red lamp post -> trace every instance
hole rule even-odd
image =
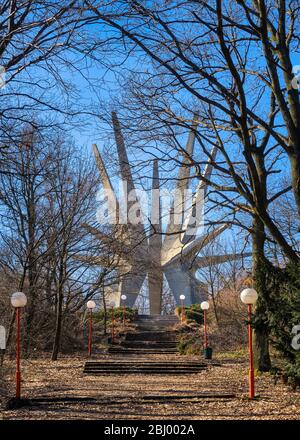
[[[11,302],[12,306],[16,309],[16,321],[17,325],[16,350],[16,399],[21,399],[21,371],[20,367],[21,347],[21,308],[25,307],[27,303],[27,299],[26,295],[22,292],[15,292],[11,297]]]
[[[185,310],[184,305],[185,295],[181,294],[183,295],[180,295],[181,305],[181,323],[182,325],[185,320]]]
[[[125,302],[127,298],[127,297],[124,293],[122,296],[121,294],[121,299],[123,302],[123,329],[125,329],[126,315],[126,307]]]
[[[207,301],[203,301],[200,305],[201,309],[203,310],[204,318],[204,348],[206,349],[208,348],[208,344],[207,327],[207,311],[209,308],[209,304]]]
[[[248,336],[249,356],[250,367],[249,370],[249,398],[253,400],[255,393],[255,389],[254,380],[255,382],[254,375],[253,356],[253,352],[252,331],[252,327],[250,323],[252,315],[252,305],[248,303],[248,321],[249,319],[248,328]]]
[[[92,339],[93,327],[92,316],[93,310],[96,306],[95,302],[91,300],[87,302],[87,307],[89,311],[89,330],[88,349],[88,356],[91,357],[92,353]]]
[[[254,375],[253,356],[252,330],[251,320],[252,316],[252,306],[257,302],[258,295],[255,289],[251,288],[247,288],[242,291],[240,295],[241,301],[248,306],[248,335],[249,357],[249,361],[250,365],[249,372],[249,398],[254,400],[255,394],[255,379]]]
[[[115,316],[114,311],[115,303],[116,302],[112,301],[110,302],[110,306],[112,310],[112,318],[111,316],[112,322],[111,332],[112,344],[116,343],[115,342]]]

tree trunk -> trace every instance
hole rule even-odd
[[[300,157],[300,153],[294,153],[289,155],[291,170],[292,185],[296,204],[299,219],[300,217]]]
[[[54,340],[52,354],[52,361],[56,361],[58,359],[58,355],[59,351],[61,338],[62,322],[62,313],[63,299],[63,295],[61,291],[60,290],[59,295],[57,308],[56,319],[55,337]]]
[[[263,372],[270,371],[271,367],[271,361],[269,351],[269,331],[267,325],[255,330],[253,342],[253,346],[254,368],[257,370]]]
[[[60,347],[61,336],[62,326],[62,313],[63,309],[64,291],[64,282],[66,278],[66,268],[64,259],[66,254],[66,243],[62,248],[62,253],[60,265],[59,270],[59,280],[57,292],[57,302],[56,319],[56,323],[55,334],[52,353],[52,362],[57,360]]]
[[[104,318],[104,327],[103,334],[104,336],[107,335],[107,312],[106,301],[105,297],[104,288],[103,289],[103,293],[102,298],[103,302]]]
[[[25,352],[27,356],[30,354],[30,348],[33,346],[35,338],[34,325],[34,321],[36,309],[37,286],[36,285],[37,279],[36,262],[33,254],[28,259],[29,263],[28,264],[28,301],[26,309],[26,318],[25,322],[26,330],[26,337],[24,345],[25,349]]]
[[[264,223],[256,216],[253,221],[252,245],[253,269],[254,286],[258,292],[258,299],[255,311],[255,328],[253,344],[254,360],[254,368],[260,371],[269,371],[271,367],[271,361],[269,353],[269,328],[267,316],[267,299],[268,301],[265,279],[265,271],[266,269],[264,251],[265,238]]]
[[[217,326],[219,329],[219,317],[217,307],[215,293],[212,285],[211,299],[212,298],[214,314],[215,316]]]
[[[35,338],[34,325],[34,321],[36,309],[37,287],[38,270],[37,270],[36,227],[37,229],[36,220],[36,202],[34,190],[34,181],[29,181],[29,197],[27,202],[28,224],[28,243],[27,250],[28,254],[27,258],[28,282],[28,303],[26,309],[26,328],[25,351],[26,355],[29,355],[30,348],[32,347]]]

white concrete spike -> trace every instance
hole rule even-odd
[[[192,126],[188,136],[187,144],[186,145],[182,162],[179,172],[178,180],[176,184],[176,189],[181,191],[188,188],[189,184],[189,179],[191,166],[190,165],[190,160],[193,156],[196,137],[196,131],[199,123],[198,120],[198,115],[194,114]]]
[[[187,232],[183,232],[182,237],[182,243],[188,243],[195,237],[197,229],[202,226],[203,220],[203,209],[204,199],[207,194],[207,190],[208,186],[205,181],[206,180],[210,180],[213,168],[213,161],[215,160],[217,152],[217,147],[213,147],[208,161],[202,174],[205,179],[200,181],[198,185],[190,207],[186,217],[184,223],[182,230]],[[201,215],[197,215],[197,206],[200,214]]]
[[[213,168],[213,162],[215,161],[218,150],[219,149],[215,146],[212,150],[210,154],[210,158],[209,158],[202,175],[206,180],[210,180]],[[202,183],[205,189],[205,196],[207,191],[208,185],[204,182],[206,181],[202,181]]]
[[[162,236],[161,213],[161,208],[159,188],[160,188],[159,180],[158,161],[154,159],[153,166],[152,189],[151,221],[151,224],[149,242],[149,250],[150,258],[158,263],[161,261]]]
[[[183,216],[185,207],[185,192],[188,188],[190,183],[190,171],[191,169],[190,158],[193,157],[196,135],[195,131],[196,131],[199,124],[197,113],[194,113],[192,127],[189,134],[185,150],[186,154],[184,156],[180,167],[177,184],[176,185],[176,192],[178,195],[177,199],[172,204],[170,211],[170,218],[166,230],[166,234],[164,242],[165,249],[170,249],[176,241],[180,241],[180,232],[182,229]]]
[[[106,255],[104,256],[98,256],[78,255],[78,254],[73,256],[74,259],[82,262],[92,266],[99,266],[101,267],[113,269],[115,267],[120,267],[127,264],[127,262],[121,258],[116,256],[112,257]]]
[[[229,261],[233,261],[252,256],[252,253],[244,253],[246,254],[237,253],[237,254],[215,255],[200,257],[196,257],[194,261],[194,263],[197,268],[198,269],[211,266],[211,265],[215,265],[224,263]]]
[[[135,190],[131,169],[128,158],[127,154],[124,140],[119,120],[116,113],[112,111],[112,120],[115,138],[117,149],[119,161],[120,170],[123,181],[127,182],[127,186],[128,192]]]
[[[115,237],[113,238],[107,235],[97,228],[84,222],[81,226],[85,228],[89,233],[93,235],[100,241],[105,245],[111,248],[115,252],[118,254],[129,252],[129,248],[124,241],[125,240],[120,241],[119,239]],[[119,228],[118,227],[118,232],[120,232]]]
[[[151,207],[152,205],[151,214],[154,215],[155,213],[155,217],[151,217],[151,223],[155,228],[157,232],[161,233],[161,223],[162,221],[161,216],[161,212],[160,189],[159,172],[158,167],[158,161],[156,158],[153,162],[153,169],[152,184],[152,188]]]
[[[193,251],[194,253],[198,253],[203,247],[207,245],[223,232],[231,226],[230,224],[225,224],[221,226],[216,228],[212,231],[209,233],[204,234],[193,241],[183,248],[183,256],[187,256]]]
[[[113,192],[114,194],[114,190],[107,172],[105,165],[103,161],[100,153],[96,144],[93,144],[92,146],[96,164],[99,171],[102,183],[105,189],[107,189]]]
[[[193,255],[197,255],[203,247],[207,245],[219,235],[231,226],[230,224],[225,224],[221,226],[208,233],[203,234],[186,245],[182,244],[181,251],[177,253],[177,255],[171,259],[172,263],[177,260],[182,258],[184,260],[188,260]]]
[[[118,155],[121,175],[124,184],[126,184],[126,188],[124,188],[124,196],[128,199],[127,204],[127,213],[130,213],[132,209],[135,212],[142,212],[142,208],[136,196],[137,194],[135,187],[127,154],[124,139],[122,134],[121,127],[119,120],[116,113],[112,111],[112,119]],[[132,243],[142,241],[145,234],[145,229],[142,223],[133,224],[132,222],[127,222],[128,237],[129,237]],[[144,248],[146,245],[144,242]]]
[[[88,231],[88,232],[92,234],[101,241],[106,244],[110,244],[109,245],[115,240],[112,240],[112,238],[105,234],[103,232],[96,228],[86,223],[84,223],[80,225]]]
[[[107,200],[108,206],[108,211],[112,224],[117,224],[119,216],[119,203],[107,172],[105,165],[103,161],[100,153],[96,144],[92,146],[96,164],[100,174],[101,181],[105,191],[107,191],[109,196]]]

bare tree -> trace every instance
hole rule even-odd
[[[127,50],[138,64],[138,72],[130,75],[130,90],[135,99],[133,105],[129,102],[131,125],[134,120],[139,127],[146,117],[160,127],[164,125],[173,130],[174,126],[186,127],[191,124],[193,112],[197,111],[199,126],[197,136],[203,150],[214,166],[215,174],[206,182],[213,189],[215,206],[223,206],[231,216],[225,220],[238,225],[236,210],[252,216],[252,224],[248,229],[252,236],[254,282],[262,285],[266,240],[273,240],[278,244],[288,259],[294,263],[299,263],[299,255],[293,244],[281,229],[280,223],[271,216],[272,204],[292,189],[299,212],[299,96],[297,90],[293,89],[292,52],[299,53],[298,3],[291,0],[287,7],[285,1],[268,2],[264,0],[256,1],[170,1],[160,0],[148,5],[138,1],[117,2],[107,5],[99,5],[92,1],[85,0],[91,11],[111,31],[113,48],[125,43]],[[262,330],[262,358],[261,369],[267,369],[269,365],[268,356],[263,354],[266,350],[267,327]],[[285,177],[285,167],[289,162],[292,178],[284,187],[277,184],[279,175]],[[261,302],[258,308],[264,315],[267,300],[265,287],[261,289]],[[123,74],[126,69],[125,57],[119,64]],[[217,148],[217,160],[211,154],[211,147]],[[198,168],[202,165],[191,158],[191,164]],[[150,133],[151,123],[146,123],[145,132]],[[132,70],[132,64],[128,63],[127,68]]]
[[[54,336],[53,359],[57,359],[64,317],[80,309],[86,297],[93,294],[98,276],[87,269],[84,263],[75,258],[78,253],[90,250],[92,246],[90,236],[81,224],[95,215],[95,201],[96,181],[95,166],[83,158],[78,158],[76,150],[73,145],[62,138],[53,136],[52,143],[45,144],[43,136],[39,136],[39,131],[33,131],[26,131],[19,146],[18,155],[11,154],[9,168],[15,172],[1,175],[1,182],[4,189],[0,193],[1,215],[1,267],[14,278],[19,290],[24,290],[28,296],[28,305],[26,309],[26,319],[27,349],[37,343],[41,334],[46,334],[40,329],[47,326],[42,317],[49,316],[48,339]],[[50,327],[55,315],[55,326]]]

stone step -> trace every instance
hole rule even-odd
[[[160,319],[156,319],[150,318],[146,319],[140,318],[136,318],[135,322],[138,323],[150,323],[160,325],[169,325],[167,324],[173,325],[180,321],[177,320],[179,319],[164,319],[166,318]]]
[[[129,355],[140,355],[138,356],[147,355],[160,354],[164,355],[171,354],[176,354],[178,353],[177,349],[170,348],[168,349],[156,349],[152,348],[146,349],[139,349],[115,347],[110,347],[108,351],[108,353],[112,354]]]
[[[139,351],[141,352],[136,351],[132,351],[120,352],[122,351],[116,352],[110,352],[111,355],[116,355],[129,358],[133,356],[147,356],[152,355],[150,356],[156,355],[160,355],[167,356],[174,355],[178,352],[174,351],[155,351],[155,350],[151,352],[147,351]]]
[[[145,351],[150,353],[155,351],[159,352],[161,350],[167,352],[173,352],[177,353],[177,347],[168,346],[168,347],[155,346],[153,347],[145,346],[125,347],[121,345],[114,345],[116,346],[111,346],[109,347],[109,351],[123,351],[121,352],[130,351],[136,351],[138,352]]]
[[[176,342],[174,341],[123,341],[119,344],[122,345],[124,347],[134,347],[149,348],[152,344],[153,346],[153,348],[158,347],[172,347],[176,348],[177,346]]]
[[[177,370],[171,371],[172,370],[164,371],[163,370],[159,371],[148,370],[132,371],[132,370],[124,372],[118,370],[114,371],[104,371],[100,370],[102,371],[84,371],[85,374],[99,375],[103,375],[105,374],[110,375],[115,374],[119,375],[138,374],[143,374],[141,375],[147,374],[151,375],[156,374],[167,375],[165,374],[172,375],[181,375],[196,374],[200,372],[199,370],[191,371],[182,370],[182,371]]]
[[[174,325],[179,321],[175,320],[160,320],[140,319],[136,319],[134,322],[138,325],[148,324],[165,326],[170,325]]]
[[[193,366],[177,366],[175,367],[171,365],[159,366],[144,365],[138,366],[126,365],[128,366],[114,366],[104,365],[102,366],[91,366],[85,367],[85,371],[96,371],[100,370],[111,371],[121,371],[146,370],[156,371],[181,370],[189,371],[192,370],[196,370],[206,368],[202,366],[201,367]]]
[[[137,326],[140,329],[145,328],[151,330],[161,329],[165,329],[169,327],[173,327],[177,322],[178,324],[178,319],[176,316],[168,317],[163,317],[159,315],[158,314],[157,317],[150,316],[146,316],[148,317],[138,316],[137,318],[134,322]]]
[[[149,367],[150,366],[154,367],[169,366],[176,366],[189,368],[190,367],[206,367],[207,365],[206,363],[198,361],[185,361],[187,362],[181,361],[157,361],[137,360],[135,359],[130,361],[126,361],[118,359],[114,361],[87,361],[85,365],[87,367],[103,367],[107,368],[124,367],[128,368],[130,366],[134,366],[141,367],[145,366]]]
[[[175,348],[177,347],[176,342],[166,341],[128,341],[124,340],[119,344],[123,347],[134,348]]]
[[[136,319],[137,320],[150,320],[167,321],[178,321],[178,317],[175,315],[138,315]]]
[[[163,331],[159,330],[161,331],[148,331],[130,332],[126,333],[125,338],[126,341],[132,341],[130,340],[141,341],[145,341],[149,340],[154,341],[176,341],[176,335],[174,332],[170,331]]]
[[[145,321],[137,322],[139,321],[134,321],[134,325],[135,324],[138,331],[143,331],[143,330],[156,332],[163,331],[170,331],[175,325],[175,323],[165,322],[160,323],[157,321],[152,321],[154,322],[149,321]]]
[[[136,330],[140,332],[155,332],[170,331],[171,329],[171,327],[169,326],[165,326],[147,325],[137,326]]]
[[[179,362],[175,361],[161,362],[145,362],[132,360],[132,362],[126,362],[118,361],[120,362],[100,361],[87,361],[84,368],[84,373],[96,375],[99,374],[165,374],[171,375],[182,374],[196,374],[206,369],[208,365],[198,362]]]

